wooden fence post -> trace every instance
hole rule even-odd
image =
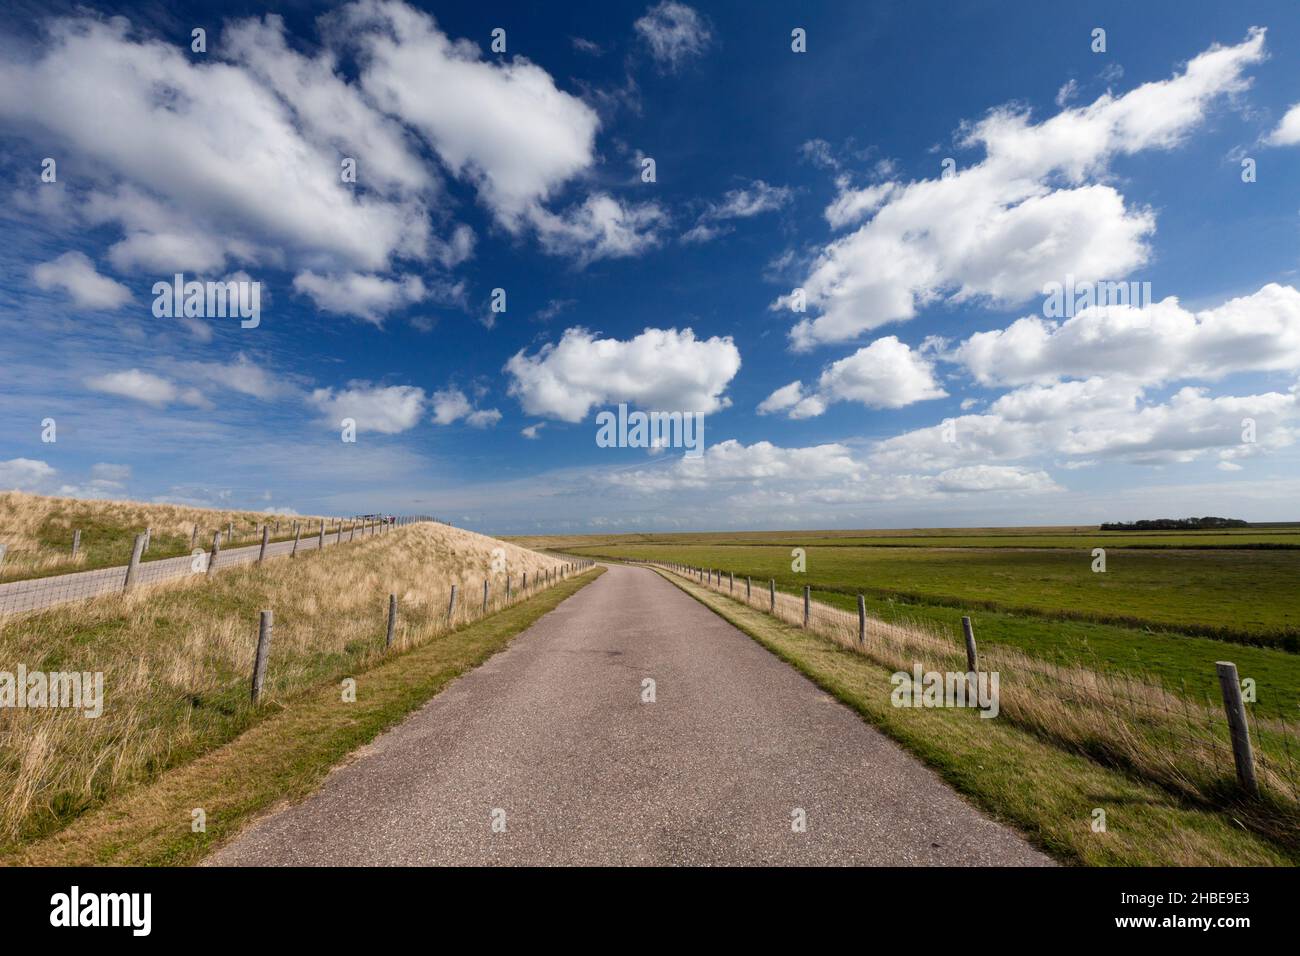
[[[769,584],[770,608],[770,613],[775,613],[775,590],[774,579],[770,579]]]
[[[729,593],[734,593],[734,572],[729,572]]]
[[[2,569],[4,561],[5,556],[7,551],[8,545],[0,542],[0,569]]]
[[[968,670],[972,674],[978,674],[978,660],[977,647],[973,631],[973,626],[970,617],[962,616],[962,624],[965,640]]]
[[[262,538],[258,560],[259,564],[264,563],[266,557],[269,540],[270,530],[269,525],[264,525],[262,531]]]
[[[262,692],[272,636],[272,629],[273,619],[271,610],[262,610],[260,614],[259,633],[252,676],[251,699],[254,706],[258,703]]]
[[[527,571],[522,572],[522,578],[521,589],[525,592],[527,591],[528,583],[528,578]]]
[[[1244,705],[1238,672],[1234,662],[1218,661],[1216,667],[1231,737],[1237,778],[1241,787],[1252,797],[1259,797],[1259,787],[1255,771],[1252,747],[1249,736],[1246,711]]]
[[[299,548],[301,529],[299,525],[295,521],[295,534],[293,546],[291,553],[291,557],[295,557]]]
[[[511,577],[508,573],[506,576],[505,587],[506,600],[509,601],[511,598]]]
[[[857,595],[858,617],[858,638],[859,644],[865,644],[865,639],[866,621],[865,600],[863,594]]]
[[[449,625],[453,619],[456,604],[457,592],[457,585],[452,584],[447,618]]]
[[[218,529],[214,530],[211,551],[209,555],[206,575],[210,578],[215,575],[216,566],[220,548],[221,531]]]
[[[489,596],[489,583],[486,578],[483,583],[483,595],[482,614],[487,615]]]
[[[746,578],[746,600],[749,601],[752,595],[752,584],[751,579],[748,575]]]
[[[124,590],[129,590],[134,587],[143,550],[145,545],[146,537],[145,533],[140,533],[135,536],[132,555],[127,570],[124,583]]]
[[[74,532],[72,544],[71,554],[74,558],[79,551],[81,532],[78,528]]]
[[[810,586],[805,585],[804,590],[803,627],[807,629],[810,619]]]
[[[192,529],[191,543],[190,550],[193,551],[197,544],[198,523],[195,523]]]
[[[229,521],[227,531],[227,544],[231,543],[233,539],[233,521]]]
[[[144,536],[144,551],[141,553],[147,553],[151,540],[151,527],[147,527]]]
[[[325,520],[322,518],[320,525],[319,533],[318,550],[323,550],[325,546]]]
[[[390,593],[389,599],[386,642],[386,648],[391,648],[394,640],[395,628],[397,616],[397,598],[395,593]]]

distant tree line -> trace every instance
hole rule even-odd
[[[1120,522],[1104,523],[1099,526],[1101,531],[1138,531],[1211,529],[1247,527],[1249,523],[1244,520],[1210,516],[1175,519],[1169,518],[1140,520],[1132,522]]]

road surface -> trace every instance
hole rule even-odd
[[[520,635],[510,647],[464,677],[332,773],[314,797],[265,817],[207,861],[214,865],[699,864],[1037,865],[1051,862],[1016,833],[982,816],[921,763],[728,623],[647,568],[615,566]],[[655,702],[643,702],[643,680],[654,680]],[[794,831],[801,810],[807,829]]]

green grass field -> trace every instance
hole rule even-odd
[[[1246,528],[1197,531],[1141,532],[1100,531],[1085,527],[998,528],[946,529],[765,531],[757,532],[727,532],[635,533],[620,535],[564,536],[538,536],[525,539],[540,547],[589,547],[608,543],[623,546],[634,544],[732,546],[749,547],[758,546],[934,548],[1050,548],[1075,549],[1092,547],[1151,549],[1300,549],[1300,525],[1285,524],[1261,525]]]
[[[1155,550],[1114,548],[1091,530],[1051,529],[1053,538],[1074,541],[1072,548],[1029,548],[1024,542],[1043,539],[1043,529],[977,529],[976,539],[1006,541],[1002,547],[926,547],[916,543],[957,533],[923,531],[910,538],[900,532],[836,532],[602,536],[547,539],[522,538],[519,543],[550,546],[585,555],[670,561],[717,569],[764,582],[773,578],[780,590],[798,594],[808,584],[817,600],[848,609],[855,608],[857,593],[865,595],[870,615],[889,621],[928,623],[959,635],[961,615],[972,615],[981,642],[1013,647],[1050,660],[1149,676],[1197,698],[1217,698],[1214,661],[1233,659],[1242,675],[1255,678],[1260,692],[1256,713],[1294,718],[1300,679],[1300,634],[1300,551],[1187,547],[1181,544]],[[1107,548],[1107,572],[1091,571],[1093,545]],[[797,545],[806,548],[806,572],[793,572],[791,550]],[[882,537],[909,542],[906,546],[864,546],[848,543]],[[1254,529],[1214,533],[1215,538],[1255,538]],[[1194,535],[1177,531],[1163,537],[1183,540]],[[818,535],[834,535],[833,544],[821,544]]]
[[[890,596],[907,601],[1171,630],[1269,646],[1296,642],[1300,634],[1300,590],[1296,586],[1300,555],[1288,551],[1228,550],[1108,551],[1105,573],[1093,573],[1091,549],[957,549],[806,546],[806,572],[793,572],[790,546],[686,545],[603,545],[574,548],[579,553],[678,561],[777,581],[779,587],[797,591],[807,584],[820,591]]]

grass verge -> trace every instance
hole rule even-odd
[[[317,688],[280,703],[280,712],[267,716],[227,745],[166,773],[154,781],[85,814],[53,836],[0,855],[0,865],[185,865],[194,863],[239,832],[256,815],[284,800],[299,800],[313,793],[333,766],[440,692],[448,683],[506,647],[510,640],[604,571],[600,568],[559,583],[532,598],[389,658],[385,662],[356,675],[356,702],[344,704],[338,685]],[[206,832],[191,833],[192,811],[199,807],[206,813]]]
[[[1161,865],[1238,866],[1294,865],[1300,861],[1292,852],[1244,828],[1228,814],[1188,805],[1166,790],[1057,748],[1033,734],[1000,720],[983,720],[973,710],[946,708],[894,708],[889,701],[888,669],[826,638],[780,621],[764,613],[669,574],[663,576],[787,662],[938,771],[945,780],[991,816],[1017,828],[1041,848],[1063,862],[1086,865],[1156,866]],[[1106,832],[1093,832],[1094,810],[1105,810]]]

